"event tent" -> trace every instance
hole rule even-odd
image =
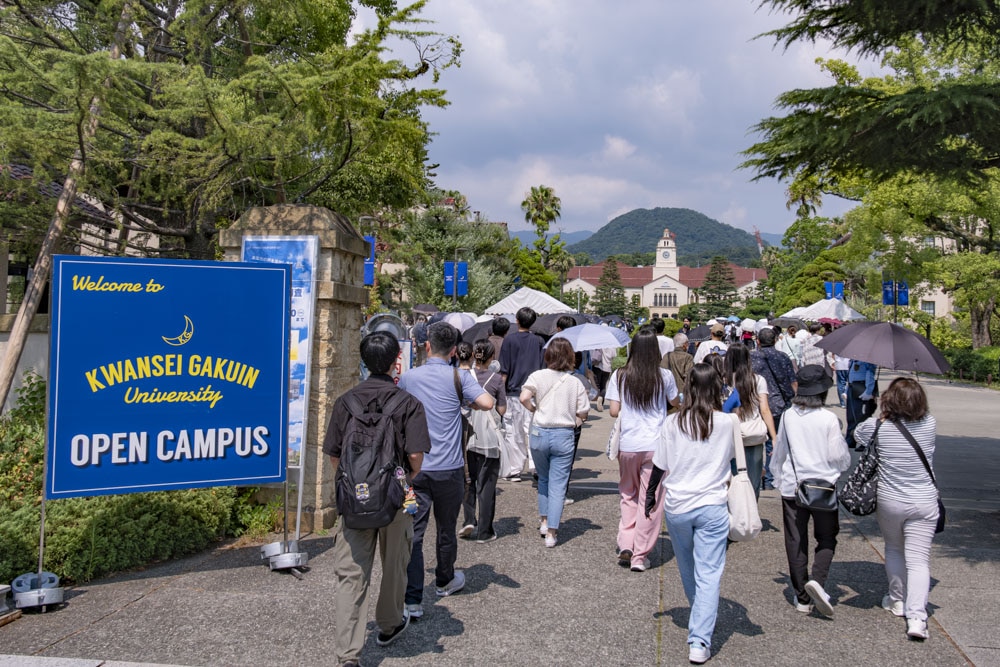
[[[806,320],[816,321],[822,318],[836,319],[845,322],[855,320],[865,320],[865,316],[853,309],[841,300],[835,299],[822,299],[806,307],[793,309],[783,316],[796,317]]]
[[[575,312],[574,308],[563,303],[548,294],[526,287],[522,287],[495,304],[485,309],[484,314],[496,315],[510,313],[515,313],[521,308],[526,306],[531,308],[539,315],[554,313],[570,313]]]

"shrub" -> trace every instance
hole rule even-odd
[[[958,348],[947,349],[942,352],[951,364],[950,376],[974,381],[985,381],[990,374],[995,379],[1000,378],[1000,347],[989,347],[977,350]]]
[[[228,487],[53,500],[46,503],[46,546],[43,567],[70,581],[81,582],[110,573],[196,552],[235,531],[234,522],[235,489]],[[0,419],[0,546],[0,583],[37,568],[43,469],[45,383],[39,376],[26,378],[25,386],[18,391],[18,406]]]

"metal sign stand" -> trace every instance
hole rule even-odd
[[[20,609],[32,607],[40,607],[43,614],[49,605],[62,603],[64,599],[64,590],[59,585],[59,577],[53,573],[43,571],[45,536],[46,498],[44,491],[41,498],[40,515],[40,532],[38,566],[37,573],[25,573],[14,579],[11,586],[16,607]],[[48,453],[47,446],[43,456],[43,479],[47,479]]]

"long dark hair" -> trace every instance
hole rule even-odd
[[[653,411],[661,404],[665,391],[665,385],[661,374],[659,346],[655,329],[651,326],[647,325],[640,328],[633,339],[628,359],[625,366],[619,371],[617,379],[619,394],[623,402],[627,402],[638,409],[646,411]]]
[[[688,377],[687,391],[678,418],[678,424],[682,432],[697,440],[707,440],[714,428],[712,412],[721,410],[721,390],[722,378],[710,364],[700,363],[693,366]]]
[[[757,393],[756,383],[752,367],[750,352],[748,348],[741,344],[736,343],[728,348],[725,358],[725,371],[727,380],[739,393],[741,405],[736,412],[742,421],[752,418],[759,409],[759,397]]]

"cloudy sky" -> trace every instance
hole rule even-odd
[[[436,136],[429,150],[442,188],[460,190],[487,219],[508,222],[512,230],[528,229],[519,206],[531,185],[548,184],[562,200],[562,231],[596,230],[621,213],[637,208],[681,207],[694,209],[737,227],[780,233],[793,221],[785,207],[784,186],[774,181],[751,183],[750,172],[737,169],[741,151],[754,142],[748,128],[772,112],[775,96],[788,89],[829,84],[814,62],[817,56],[835,56],[825,45],[797,45],[784,52],[765,37],[754,41],[754,36],[785,23],[785,17],[758,8],[755,0],[430,0],[421,16],[434,22],[434,30],[459,37],[464,49],[461,68],[445,70],[440,83],[452,105],[425,113]],[[846,203],[829,202],[823,212],[832,215],[847,209]],[[866,64],[861,73],[874,74],[874,67]]]

